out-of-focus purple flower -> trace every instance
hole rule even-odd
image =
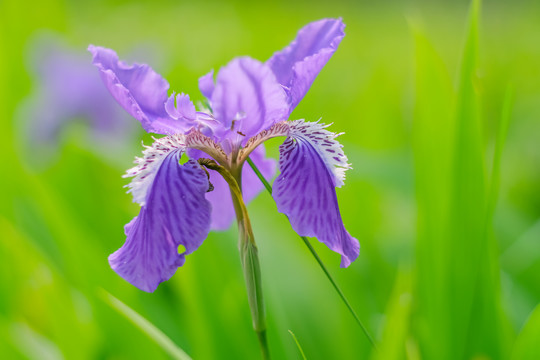
[[[109,258],[111,266],[119,275],[140,289],[152,293],[162,281],[168,280],[185,260],[185,256],[197,249],[211,229],[227,229],[235,215],[228,184],[215,171],[207,175],[195,160],[211,158],[240,179],[245,199],[249,201],[262,190],[262,185],[250,167],[241,167],[249,156],[267,179],[275,174],[275,162],[264,157],[263,142],[279,135],[287,138],[280,148],[279,166],[281,173],[275,181],[273,195],[279,210],[288,216],[294,229],[299,235],[315,237],[342,256],[341,266],[346,267],[358,257],[360,243],[345,230],[337,203],[335,188],[343,185],[345,172],[350,166],[335,133],[328,131],[323,123],[300,120],[287,121],[289,115],[306,93],[317,75],[335,51],[344,35],[344,25],[340,19],[324,19],[309,24],[300,30],[296,39],[285,49],[276,53],[265,63],[246,57],[236,58],[218,71],[215,81],[212,72],[200,78],[199,86],[210,107],[197,110],[186,94],[168,96],[169,84],[148,66],[139,64],[129,65],[119,60],[114,51],[90,45],[93,60],[110,92],[122,107],[140,122],[146,131],[166,135],[147,148],[126,175],[133,178],[129,186],[135,202],[141,204],[141,213],[126,226],[127,242]],[[186,155],[191,159],[181,166],[178,159]],[[186,250],[179,254],[177,249],[181,244]]]
[[[127,146],[132,141],[136,128],[125,112],[111,97],[94,68],[90,65],[83,50],[78,50],[67,47],[59,38],[48,36],[42,36],[31,43],[29,67],[34,76],[34,87],[32,95],[20,107],[20,116],[24,121],[24,135],[28,140],[28,144],[32,149],[32,154],[48,152],[54,153],[57,149],[61,139],[62,132],[73,122],[82,121],[86,123],[92,137],[89,143],[94,144],[97,151],[106,151],[117,150],[123,145]]]

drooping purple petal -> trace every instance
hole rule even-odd
[[[129,65],[119,60],[117,54],[112,50],[91,45],[87,48],[93,54],[93,63],[99,70],[102,78],[107,88],[120,105],[131,115],[140,122],[146,131],[161,134],[174,134],[186,130],[185,124],[181,121],[176,121],[167,114],[165,106],[169,84],[149,66],[144,64],[137,64]]]
[[[275,53],[267,62],[281,85],[288,89],[289,100],[290,104],[290,113],[295,108],[302,99],[319,73],[337,49],[338,46],[344,36],[344,30],[345,26],[340,19],[325,19],[313,22],[305,26],[299,31],[295,40],[287,47],[281,51]]]
[[[259,61],[246,57],[235,59],[219,71],[211,100],[214,114],[217,120],[221,122],[228,131],[220,136],[231,140],[233,144],[239,144],[259,131],[268,127],[274,123],[285,119],[288,111],[288,105],[285,92],[276,79],[269,67]]]
[[[182,134],[175,134],[158,139],[150,146],[145,146],[146,149],[143,152],[143,157],[137,157],[134,162],[136,166],[128,170],[123,177],[133,177],[133,179],[127,187],[129,188],[128,192],[132,193],[134,202],[138,203],[142,206],[145,205],[155,178],[160,168],[162,163],[171,153],[182,152],[186,152],[186,137]]]
[[[112,268],[124,279],[143,291],[153,292],[161,282],[168,280],[185,261],[185,256],[196,250],[207,236],[210,229],[210,222],[211,204],[204,198],[209,186],[207,176],[196,161],[192,160],[183,165],[179,165],[180,150],[174,150],[166,155],[160,164],[148,192],[145,204],[141,209],[139,215],[126,226],[127,239],[124,245],[109,257],[109,262]],[[183,246],[185,250],[179,254],[179,246]]]
[[[345,230],[339,209],[335,189],[336,183],[343,180],[343,171],[348,168],[347,159],[341,150],[341,146],[335,140],[336,135],[324,129],[323,125],[316,123],[305,123],[300,120],[291,123],[291,130],[287,139],[280,147],[280,158],[279,165],[281,173],[276,179],[273,186],[273,196],[277,204],[278,210],[288,216],[294,230],[301,236],[316,237],[334,251],[342,255],[341,267],[346,267],[357,258],[359,251],[359,242]],[[341,167],[336,171],[336,166]]]
[[[208,99],[212,99],[213,92],[215,86],[213,78],[214,71],[212,69],[210,72],[203,76],[199,78],[199,88],[202,94]]]

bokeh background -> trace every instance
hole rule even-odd
[[[277,1],[272,3],[232,1],[30,1],[0,0],[0,122],[1,126],[0,227],[0,359],[167,359],[167,347],[113,299],[109,293],[149,321],[194,359],[258,359],[257,337],[253,334],[237,248],[236,229],[212,234],[176,274],[153,294],[143,293],[122,280],[108,267],[107,256],[124,243],[123,227],[139,210],[124,190],[121,176],[151,138],[119,110],[108,125],[99,125],[85,114],[100,105],[84,83],[63,87],[60,77],[73,69],[54,57],[66,53],[82,71],[92,71],[88,43],[114,48],[125,59],[147,62],[168,79],[172,90],[187,92],[200,101],[197,78],[242,54],[264,60],[289,43],[303,24],[325,17],[343,17],[347,35],[292,117],[333,122],[333,130],[346,132],[341,138],[353,167],[338,195],[346,228],[361,242],[361,255],[348,269],[339,269],[339,257],[313,239],[312,242],[380,347],[374,351],[310,254],[265,192],[248,206],[261,256],[271,351],[275,359],[302,359],[289,330],[294,332],[308,359],[540,359],[540,4],[535,1],[485,1],[472,18],[468,1],[403,2]],[[66,111],[70,98],[80,92],[86,112]],[[266,147],[275,158],[279,140]]]

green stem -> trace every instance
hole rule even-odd
[[[303,350],[299,342],[294,333],[290,330],[288,330],[291,335],[293,338],[300,352],[303,359],[303,360],[307,360],[307,359]]]
[[[316,251],[311,244],[307,237],[303,236],[299,236],[303,241],[319,265],[345,305],[360,327],[369,341],[376,350],[377,348],[376,344],[366,327],[365,327],[357,314],[335,280],[332,276],[320,257]],[[267,191],[272,195],[272,188],[268,181],[266,180],[264,176],[250,158],[248,156],[247,161],[256,174],[264,185]]]
[[[239,248],[250,308],[252,317],[253,327],[257,335],[263,359],[269,360],[270,356],[266,333],[265,310],[262,287],[262,280],[258,252],[246,206],[243,200],[240,184],[240,180],[241,168],[238,172],[238,176],[234,176],[224,167],[211,160],[203,159],[198,162],[208,168],[217,171],[225,179],[229,186],[231,192],[237,220],[239,232]]]

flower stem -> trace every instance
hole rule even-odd
[[[347,308],[356,321],[371,344],[376,350],[377,348],[376,344],[369,332],[362,322],[345,295],[331,274],[314,248],[306,236],[300,236],[304,243],[308,248],[311,253],[332,285]],[[259,178],[269,193],[272,194],[272,187],[257,167],[248,156],[247,161],[256,174]]]
[[[269,360],[270,356],[266,333],[265,310],[262,287],[262,282],[258,252],[246,206],[243,200],[240,184],[240,176],[235,177],[224,167],[211,160],[204,159],[200,164],[208,168],[219,172],[229,185],[236,214],[239,232],[239,248],[250,308],[252,317],[253,327],[257,335],[263,359]],[[241,168],[238,173],[241,174]]]

